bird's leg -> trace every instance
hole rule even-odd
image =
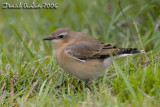
[[[86,88],[89,81],[89,80],[88,78],[85,82],[84,87],[85,88]]]
[[[83,89],[86,88],[89,81],[89,80],[88,78],[85,82],[83,87],[81,87],[81,90],[85,90]],[[78,84],[75,88],[74,92],[75,94],[77,90],[78,92],[78,87],[80,83],[81,85],[81,81],[79,80]]]
[[[76,87],[75,86],[74,95],[77,91],[78,93],[78,87],[81,83],[80,79],[79,81]],[[80,87],[81,87],[81,86],[80,85]],[[82,90],[82,89],[81,88],[81,90]]]
[[[75,88],[76,92],[78,89],[79,84],[81,84],[81,83],[80,79],[78,83],[78,84]]]

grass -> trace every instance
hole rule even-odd
[[[44,106],[124,106],[139,107],[143,106],[147,107],[160,105],[160,44],[159,40],[160,36],[160,26],[158,29],[158,25],[160,18],[160,2],[157,0],[148,0],[120,1],[122,12],[117,1],[103,0],[99,1],[95,0],[90,1],[84,0],[74,1],[76,0],[54,1],[48,0],[47,3],[58,3],[58,9],[0,9],[0,106]],[[119,59],[120,60],[114,60],[113,65],[101,76],[88,84],[89,88],[74,93],[74,87],[77,86],[78,81],[79,80],[69,75],[58,65],[53,56],[52,48],[50,43],[41,40],[46,37],[54,30],[60,27],[66,27],[76,31],[80,31],[91,35],[103,42],[112,43],[121,47],[136,47],[139,49],[143,49],[147,52],[145,54],[137,55]],[[1,8],[4,1],[13,4],[20,2],[19,0],[2,0],[0,2]],[[63,81],[67,83],[58,89],[54,88]],[[37,0],[36,3],[45,3],[41,0]],[[26,2],[31,3],[32,1],[25,0],[24,3]],[[82,87],[83,83],[78,87]]]

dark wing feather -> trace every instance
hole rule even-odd
[[[81,59],[85,59],[83,60],[88,59],[103,58],[109,57],[110,54],[117,54],[118,52],[118,48],[109,44],[103,44],[99,43],[98,45],[98,43],[94,44],[96,43],[84,42],[76,42],[74,43],[73,43],[67,46],[66,48],[66,52],[70,55],[76,58]]]

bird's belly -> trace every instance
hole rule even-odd
[[[67,66],[63,66],[64,70],[68,72],[70,74],[80,79],[81,80],[85,80],[83,81],[90,80],[94,79],[94,78],[99,76],[105,69],[101,62],[97,61],[96,63],[96,61],[92,62],[94,61],[90,61],[84,62],[74,61],[73,63],[69,63],[71,64]]]
[[[86,60],[86,62],[83,62],[76,59],[67,54],[65,54],[62,52],[58,52],[54,54],[55,57],[59,64],[64,70],[65,71],[74,76],[80,79],[81,80],[85,81],[87,80],[91,80],[95,78],[96,77],[100,76],[105,70],[107,66],[104,63],[104,62],[98,59],[94,59]]]
[[[99,76],[105,69],[105,67],[102,61],[96,60],[97,59],[93,60],[94,59],[90,60],[85,61],[87,62],[82,62],[78,60],[71,58],[69,58],[67,62],[60,62],[60,66],[67,72],[72,75],[80,79],[80,80],[87,81],[85,80],[90,80],[94,79],[94,78]]]

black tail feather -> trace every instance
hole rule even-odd
[[[138,48],[119,48],[119,50],[118,55],[123,54],[138,54],[143,52],[136,49]]]

